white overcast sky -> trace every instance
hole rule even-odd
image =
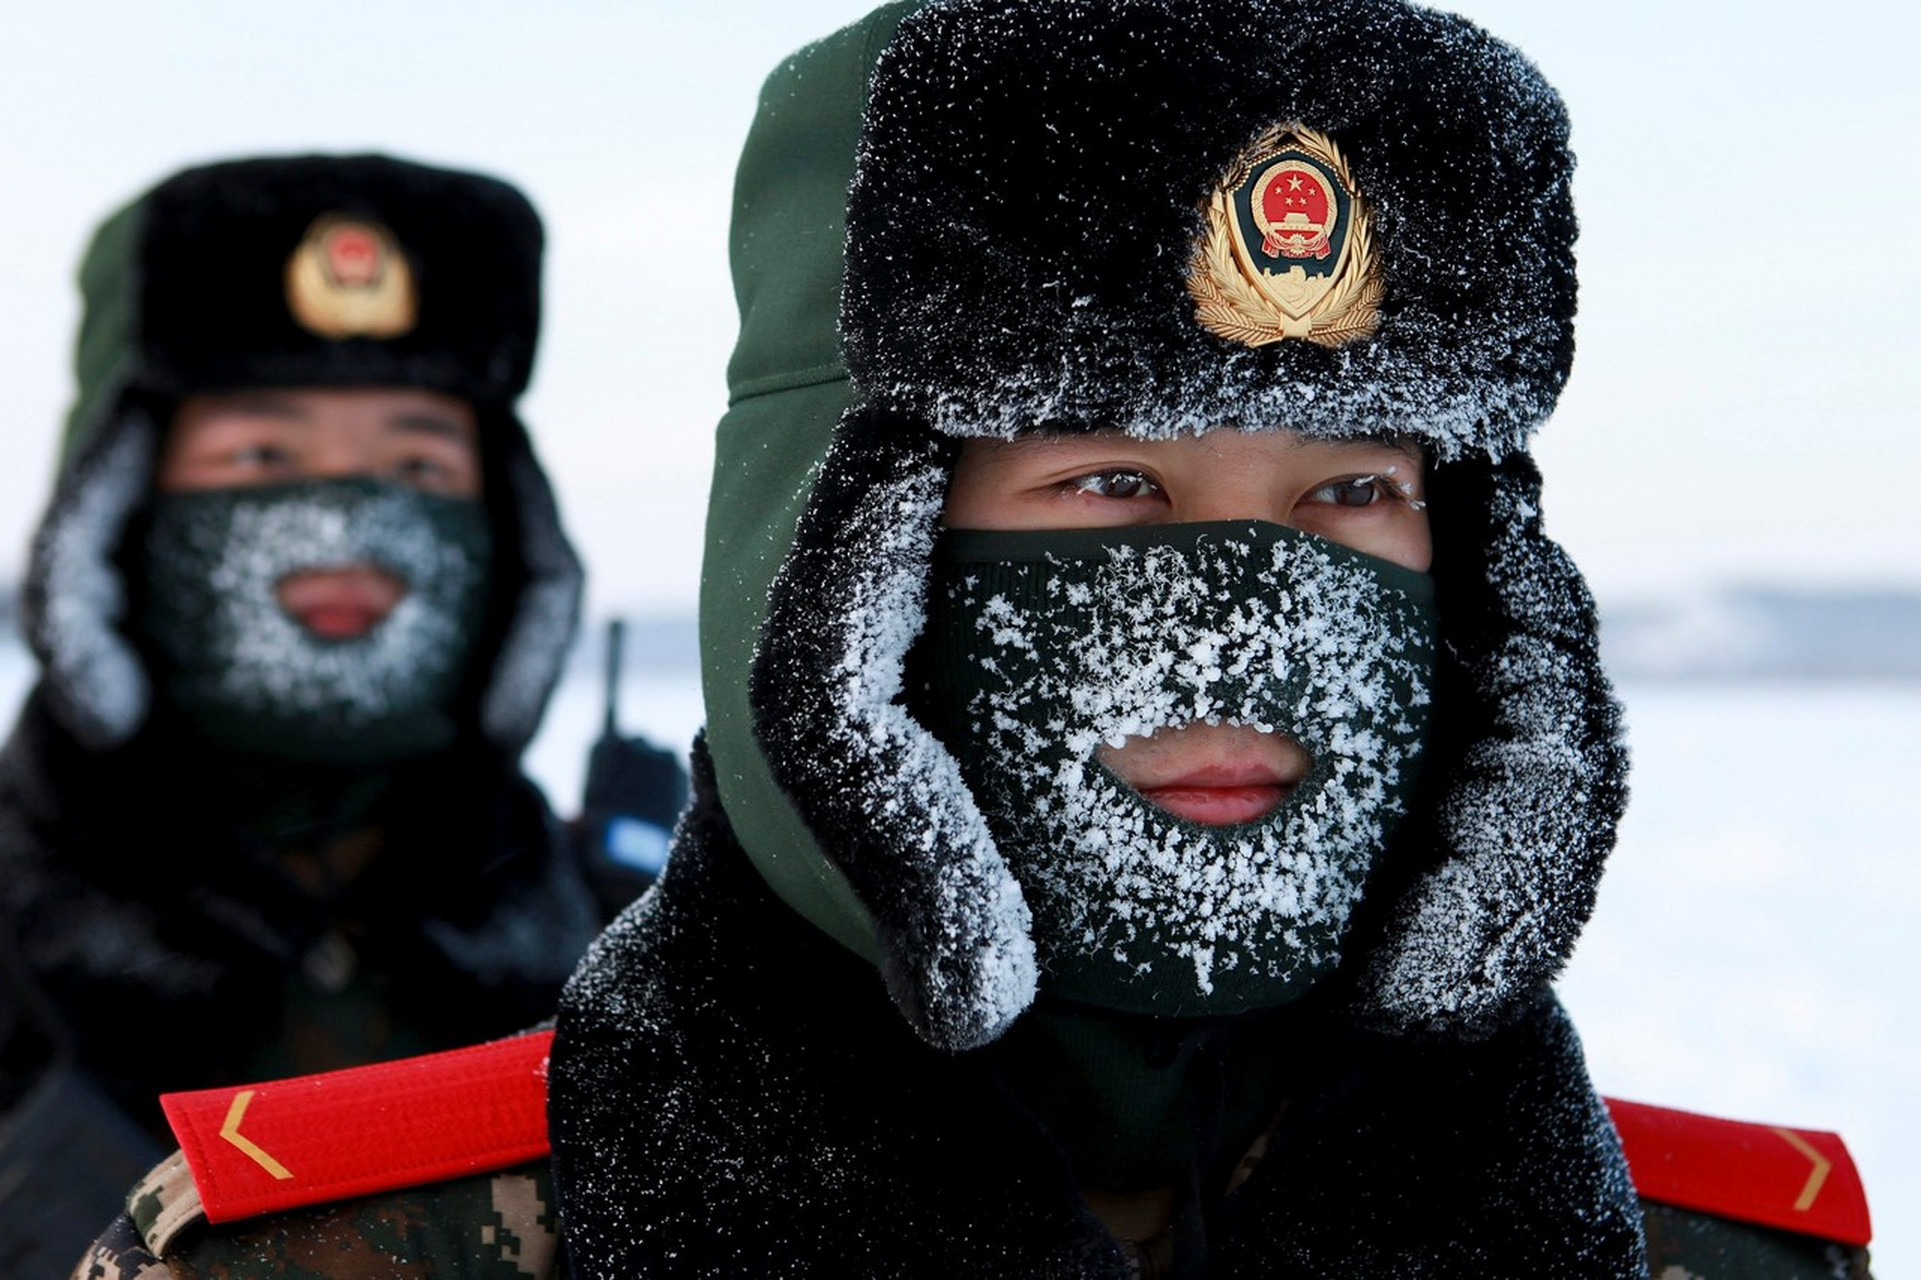
[[[0,36],[0,384],[5,390],[0,480],[0,574],[16,568],[46,494],[57,422],[69,398],[74,266],[93,222],[136,191],[186,163],[262,152],[371,149],[493,171],[520,184],[543,210],[550,234],[545,345],[527,412],[592,573],[594,606],[671,614],[692,607],[711,448],[734,321],[724,242],[732,169],[762,75],[789,49],[863,12],[857,0],[748,0],[697,6],[633,0],[346,0],[315,7],[233,0],[68,0],[60,5],[11,0]],[[1570,546],[1605,598],[1675,593],[1714,579],[1920,583],[1921,387],[1921,218],[1915,158],[1921,106],[1912,60],[1921,40],[1916,7],[1893,3],[1475,0],[1458,7],[1528,52],[1570,100],[1578,154],[1583,308],[1575,377],[1537,452],[1548,472],[1549,529]]]

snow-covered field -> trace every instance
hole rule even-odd
[[[1891,1278],[1921,1270],[1921,1233],[1907,1214],[1921,1201],[1921,1110],[1910,1091],[1921,1085],[1921,840],[1921,684],[1640,683],[1624,687],[1635,759],[1633,800],[1597,915],[1561,986],[1585,1038],[1595,1080],[1609,1094],[1725,1115],[1843,1132],[1857,1158],[1875,1208],[1877,1274]],[[597,665],[583,660],[572,668],[528,759],[563,812],[577,803],[587,746],[600,727]],[[702,718],[694,671],[678,669],[632,671],[622,697],[622,727],[662,742],[685,743]],[[31,672],[17,646],[0,647],[0,707],[7,715]]]
[[[1561,987],[1585,1039],[1594,1077],[1603,1092],[1719,1114],[1844,1133],[1861,1169],[1874,1208],[1876,1273],[1886,1278],[1921,1272],[1921,1232],[1913,1215],[1921,1197],[1921,837],[1921,684],[1638,684],[1624,687],[1634,756],[1633,795],[1597,913]]]

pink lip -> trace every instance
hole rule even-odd
[[[1174,816],[1203,825],[1232,826],[1260,820],[1291,796],[1312,768],[1312,755],[1293,738],[1249,726],[1195,722],[1101,746],[1097,754],[1100,761],[1149,801]]]
[[[281,607],[308,631],[321,638],[337,640],[356,639],[369,633],[392,612],[406,592],[406,585],[392,575],[370,565],[356,564],[343,567],[300,571],[285,577],[276,588]]]
[[[1181,818],[1206,825],[1237,825],[1255,821],[1272,811],[1292,793],[1296,784],[1264,766],[1212,765],[1191,770],[1158,785],[1139,788],[1142,795],[1161,808]]]

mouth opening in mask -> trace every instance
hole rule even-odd
[[[1125,738],[1118,744],[1104,743],[1095,751],[1099,764],[1154,806],[1182,820],[1203,826],[1241,826],[1261,820],[1296,793],[1313,768],[1313,757],[1298,741],[1286,735],[1232,722],[1191,722]]]
[[[482,504],[357,477],[158,495],[130,578],[143,586],[137,627],[155,677],[159,713],[210,743],[292,762],[338,765],[385,764],[447,747],[461,731],[458,698],[486,612],[492,539]]]
[[[392,614],[409,590],[407,582],[398,575],[366,560],[343,565],[297,569],[275,583],[275,596],[283,612],[316,639],[341,641],[356,640],[369,634]]]

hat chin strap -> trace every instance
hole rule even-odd
[[[495,744],[516,753],[534,734],[559,675],[577,625],[582,591],[582,567],[562,528],[552,489],[523,439],[519,444],[504,470],[508,487],[519,514],[520,548],[527,575],[510,624],[495,661],[480,707],[481,732]]]

